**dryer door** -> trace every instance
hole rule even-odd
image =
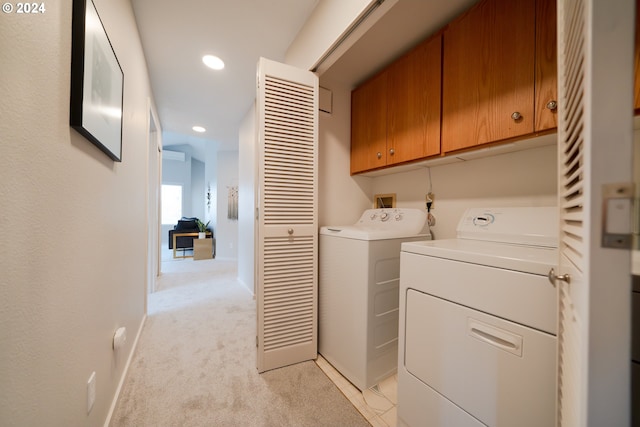
[[[555,422],[555,358],[556,338],[552,335],[492,316],[413,289],[408,289],[406,298],[405,367],[409,373],[470,414],[486,425],[495,425],[531,427],[553,426]]]

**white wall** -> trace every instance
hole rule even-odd
[[[182,212],[182,216],[187,217],[196,217],[207,223],[211,218],[206,208],[206,193],[207,189],[206,172],[209,166],[205,166],[205,163],[193,157],[193,149],[190,145],[182,145],[166,146],[164,150],[171,151],[181,152],[185,154],[185,161],[175,160],[168,158],[163,158],[162,180],[162,184],[177,185],[182,185],[183,189]],[[175,224],[162,224],[162,244],[166,245],[168,241],[168,230],[172,229]],[[211,221],[210,228],[215,228],[215,221]]]
[[[217,172],[218,174],[218,158],[217,151],[212,146],[206,151],[205,170],[205,191],[210,191],[210,199],[209,206],[207,206],[205,213],[206,222],[211,221],[209,226],[214,232],[214,239],[217,233],[218,205],[218,191],[217,187],[218,179]]]
[[[202,162],[192,157],[191,162],[191,203],[190,216],[194,216],[200,218],[205,224],[207,221],[205,217],[206,201],[205,169],[205,164]]]
[[[147,150],[149,80],[132,10],[128,0],[94,0],[124,73],[124,98],[122,163],[115,163],[69,126],[70,63],[72,0],[46,3],[46,14],[25,16],[3,13],[0,28],[0,142],[0,232],[6,244],[0,245],[0,402],[0,426],[96,426],[104,424],[137,334],[144,318],[147,239]],[[111,347],[113,333],[120,325],[127,328],[128,340],[121,354],[114,354]],[[94,370],[96,374],[96,401],[92,411],[87,415],[87,381]]]
[[[350,177],[350,90],[333,86],[332,90],[333,96],[333,105],[332,114],[319,112],[319,200],[318,213],[320,226],[352,224],[356,222],[363,210],[372,207],[373,178],[358,176]]]
[[[189,154],[185,154],[185,161],[162,158],[162,185],[182,185],[182,216],[192,216],[191,212],[192,204],[191,171],[191,158]],[[161,233],[162,245],[166,246],[168,242],[168,230],[173,229],[174,224],[161,224]]]
[[[456,226],[465,209],[472,207],[548,206],[557,206],[556,189],[557,175],[556,146],[552,145],[528,150],[446,165],[431,167],[432,190],[435,195],[432,213],[436,219],[436,225],[431,230],[435,239],[456,238]],[[425,208],[425,200],[429,187],[429,174],[426,168],[420,170],[373,178],[373,194],[397,193],[397,207]]]
[[[184,216],[191,216],[192,206],[192,158],[188,150],[177,149],[176,147],[163,147],[168,151],[178,151],[185,152],[185,161],[163,158],[162,163],[162,184],[178,185],[182,185],[183,189],[182,210]]]
[[[218,168],[217,175],[218,179],[217,186],[218,201],[217,206],[218,210],[217,214],[216,243],[216,258],[227,259],[237,259],[238,253],[238,220],[228,219],[228,197],[230,187],[237,187],[239,182],[238,161],[238,151],[219,151],[217,164]]]
[[[256,223],[255,219],[256,197],[255,189],[257,176],[257,165],[255,115],[255,101],[243,119],[239,132],[239,162],[238,166],[239,180],[239,206],[238,229],[238,278],[251,292],[255,292],[255,282],[254,278],[255,266],[255,239]]]
[[[304,69],[310,69],[320,59],[348,28],[366,9],[373,0],[320,0],[318,4],[288,49],[285,55],[285,63]],[[370,24],[376,20],[371,17]]]

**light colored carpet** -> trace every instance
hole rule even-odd
[[[255,301],[249,292],[236,281],[236,262],[215,260],[194,261],[188,259],[163,263],[163,273],[158,283],[157,292],[149,296],[148,316],[111,422],[111,426],[368,426],[367,422],[336,387],[312,361],[258,374],[255,365],[255,334],[256,326]]]

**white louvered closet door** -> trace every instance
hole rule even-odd
[[[257,252],[257,367],[259,372],[317,358],[317,197],[318,81],[316,75],[311,72],[261,58],[258,67],[258,135],[259,147]]]
[[[557,425],[565,427],[600,426],[628,426],[630,418],[629,388],[630,362],[629,334],[630,328],[630,254],[629,250],[606,248],[602,246],[604,185],[631,181],[632,154],[633,36],[634,0],[558,0],[558,74],[559,110],[558,143],[560,231],[560,257],[556,275],[569,275],[568,280],[556,280],[559,295]]]

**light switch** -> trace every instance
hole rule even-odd
[[[607,204],[606,233],[614,234],[630,234],[632,231],[632,223],[631,221],[633,208],[631,199],[608,199]]]
[[[602,188],[602,195],[603,199],[602,206],[602,246],[607,248],[630,249],[632,242],[633,222],[632,218],[633,214],[633,207],[634,183],[616,183],[614,184],[604,184]]]

